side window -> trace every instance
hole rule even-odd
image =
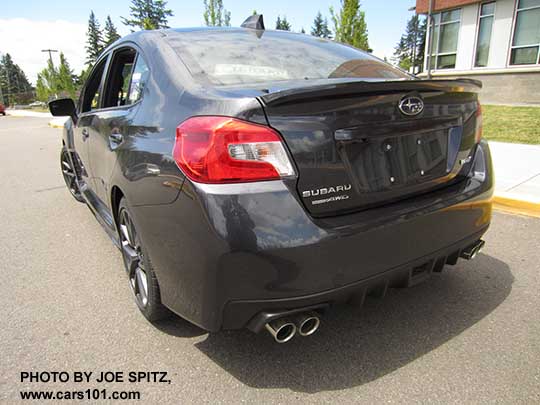
[[[139,100],[142,96],[145,87],[148,80],[149,72],[147,65],[141,55],[139,54],[137,58],[136,64],[132,75],[128,98],[128,103],[132,104]]]
[[[100,86],[104,70],[106,64],[107,58],[104,58],[93,70],[84,90],[82,103],[81,108],[81,112],[86,112],[94,109],[99,108],[100,94]]]
[[[105,95],[102,108],[121,106],[129,104],[128,97],[128,91],[131,80],[134,61],[135,61],[136,51],[130,48],[124,48],[117,51],[113,54],[111,64],[107,78],[105,89]]]

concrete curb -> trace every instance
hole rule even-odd
[[[27,117],[48,118],[52,118],[48,125],[53,128],[63,128],[64,124],[68,117],[60,117],[54,118],[50,113],[46,112],[39,112],[27,110],[6,110],[7,114],[16,117]]]
[[[50,113],[46,112],[42,112],[27,110],[19,110],[7,109],[6,112],[8,115],[18,117],[29,117],[44,118],[48,118],[53,116]]]
[[[494,208],[501,211],[517,214],[540,218],[540,198],[526,195],[508,192],[498,192],[493,199]]]
[[[64,128],[64,123],[66,122],[67,118],[61,117],[59,118],[55,118],[50,121],[49,121],[48,125],[53,128]]]

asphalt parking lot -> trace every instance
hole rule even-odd
[[[19,382],[21,371],[167,371],[172,383],[112,383],[103,385],[112,390],[138,390],[147,403],[289,403],[293,401],[356,403],[367,402],[484,403],[540,403],[540,219],[495,213],[484,252],[471,262],[462,261],[413,289],[391,290],[384,300],[369,300],[362,309],[347,307],[329,313],[316,336],[294,339],[290,344],[278,345],[266,334],[255,335],[247,331],[223,332],[210,335],[178,318],[153,326],[139,314],[132,300],[119,254],[85,205],[76,202],[65,188],[59,168],[60,130],[47,127],[47,119],[0,117],[0,268],[0,343],[0,402],[17,403],[22,390],[77,390],[96,388],[96,384]]]

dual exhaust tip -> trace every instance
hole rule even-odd
[[[308,336],[314,334],[318,329],[320,325],[320,316],[315,312],[311,311],[309,312],[303,313],[293,318],[279,318],[266,324],[265,327],[267,330],[273,337],[277,343],[285,343],[291,340],[297,332],[301,336]]]
[[[461,251],[460,256],[465,259],[467,260],[471,260],[475,258],[480,251],[481,251],[485,244],[485,241],[481,240],[478,240]]]

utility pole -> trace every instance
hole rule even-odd
[[[49,56],[49,59],[52,65],[53,65],[52,54],[52,52],[58,52],[58,50],[54,49],[43,49],[45,50],[41,50],[41,52],[48,52]]]

